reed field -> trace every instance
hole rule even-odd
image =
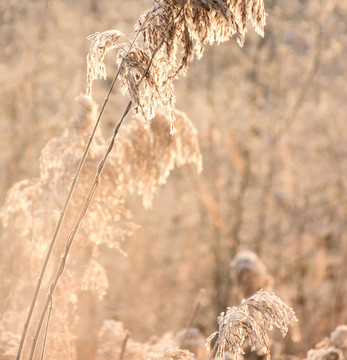
[[[347,22],[347,0],[75,0],[12,0],[0,2],[0,342],[0,360],[300,360],[347,360]]]

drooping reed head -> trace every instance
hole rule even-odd
[[[92,81],[97,78],[106,76],[106,70],[103,61],[106,52],[114,48],[119,47],[117,59],[121,85],[123,93],[127,93],[134,104],[134,110],[145,119],[148,125],[154,116],[156,107],[166,107],[171,115],[171,133],[175,133],[173,108],[175,104],[173,80],[181,74],[185,74],[189,62],[196,56],[201,59],[206,44],[220,43],[226,41],[236,33],[238,45],[243,46],[247,29],[247,21],[250,19],[257,33],[263,36],[266,17],[263,0],[154,0],[152,8],[147,11],[139,18],[135,27],[135,37],[133,41],[119,42],[123,34],[117,30],[96,33],[90,36],[91,44],[90,51],[87,57],[88,70],[87,81],[87,96],[92,94]]]
[[[285,337],[289,326],[293,325],[297,320],[293,310],[284,303],[274,294],[260,290],[251,297],[245,300],[237,307],[228,308],[226,312],[221,313],[217,320],[219,329],[208,337],[206,344],[207,348],[211,350],[211,342],[217,336],[215,345],[216,351],[215,360],[224,360],[225,351],[229,351],[236,355],[243,353],[243,349],[246,344],[250,347],[252,351],[259,350],[265,354],[268,359],[270,358],[270,340],[267,332],[276,326]]]

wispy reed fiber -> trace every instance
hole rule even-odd
[[[220,43],[226,41],[236,33],[239,45],[243,46],[247,29],[247,20],[250,19],[258,34],[264,36],[265,13],[263,0],[154,0],[152,8],[147,11],[139,18],[135,28],[137,41],[131,43],[126,41],[119,44],[119,39],[123,34],[117,30],[96,33],[90,36],[91,44],[90,51],[87,58],[88,66],[88,73],[87,96],[92,94],[92,81],[98,77],[106,77],[106,70],[103,62],[105,53],[115,47],[119,47],[117,56],[119,68],[122,91],[129,95],[134,104],[134,110],[145,119],[148,125],[154,116],[157,106],[165,106],[170,112],[172,121],[171,132],[175,132],[173,124],[174,120],[173,110],[175,103],[173,80],[188,69],[188,62],[196,56],[201,59],[206,44]],[[139,81],[144,78],[142,88]],[[145,71],[150,64],[150,70]]]
[[[270,357],[270,341],[267,332],[275,327],[279,329],[283,336],[286,335],[289,326],[294,324],[297,319],[293,310],[280,300],[274,293],[270,293],[260,290],[253,296],[245,300],[237,307],[228,308],[226,312],[221,313],[218,319],[218,323],[219,329],[207,338],[206,347],[211,351],[211,343],[217,335],[217,339],[211,353],[210,359],[223,360],[226,350],[236,354],[243,354],[245,345],[251,346],[251,350],[259,350],[265,354],[268,360]]]
[[[91,42],[91,47],[87,57],[88,70],[87,75],[87,82],[88,86],[87,90],[87,94],[91,94],[91,85],[93,81],[99,77],[106,79],[106,68],[103,62],[106,53],[110,50],[119,46],[120,41],[118,41],[120,37],[124,37],[123,33],[117,30],[111,30],[109,31],[104,31],[102,34],[98,33],[93,34],[87,37]]]

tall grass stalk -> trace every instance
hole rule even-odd
[[[69,189],[55,229],[52,237],[49,242],[49,246],[42,266],[40,274],[37,280],[37,284],[35,290],[24,326],[16,358],[16,360],[20,359],[27,333],[37,301],[40,290],[45,273],[56,241],[64,220],[64,218],[68,209],[70,202],[72,196],[78,181],[81,172],[89,151],[92,142],[104,111],[110,95],[112,91],[119,74],[119,69],[116,75],[113,80],[103,104],[101,108],[93,129],[91,134],[88,139],[88,140],[72,181]]]
[[[54,279],[50,286],[49,293],[47,296],[47,298],[42,310],[39,322],[36,328],[35,334],[33,340],[29,360],[33,359],[35,352],[37,342],[39,338],[40,333],[49,305],[53,299],[54,292],[61,276],[65,269],[67,258],[74,240],[79,229],[82,221],[86,213],[93,198],[100,181],[100,177],[106,163],[106,160],[112,149],[114,145],[115,139],[123,122],[131,107],[132,102],[130,101],[120,120],[114,129],[114,133],[108,148],[103,158],[100,162],[97,168],[97,172],[94,178],[93,182],[87,195],[85,199],[84,203],[73,228],[68,237],[63,255],[56,274]]]

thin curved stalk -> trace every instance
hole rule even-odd
[[[117,78],[119,74],[119,69],[116,75],[113,80],[107,95],[105,99],[93,129],[92,133],[89,137],[83,153],[73,178],[66,198],[57,223],[54,233],[50,242],[40,274],[37,280],[37,283],[33,297],[26,320],[22,334],[16,358],[16,360],[20,359],[22,351],[28,330],[39,293],[41,286],[52,252],[63,222],[65,216],[70,203],[71,198],[78,181],[78,179],[84,164],[90,148],[93,139],[100,122],[103,113]]]
[[[129,111],[133,102],[131,100],[128,104],[126,109],[123,114],[121,119],[116,126],[111,140],[108,148],[103,158],[100,162],[97,168],[97,172],[95,176],[78,218],[72,230],[69,235],[63,255],[57,272],[53,281],[50,286],[49,292],[47,299],[43,308],[39,322],[37,326],[33,341],[29,358],[31,360],[33,359],[37,343],[39,336],[49,305],[53,299],[53,295],[60,278],[64,272],[68,255],[76,235],[79,229],[81,223],[88,209],[92,199],[99,184],[100,180],[100,176],[103,170],[106,163],[106,160],[113,148],[116,136],[122,123]]]
[[[46,327],[44,335],[43,343],[42,348],[41,357],[40,355],[40,360],[43,360],[45,351],[46,344],[48,332],[50,316],[51,314],[53,305],[51,301],[49,305],[49,310],[48,315]]]

